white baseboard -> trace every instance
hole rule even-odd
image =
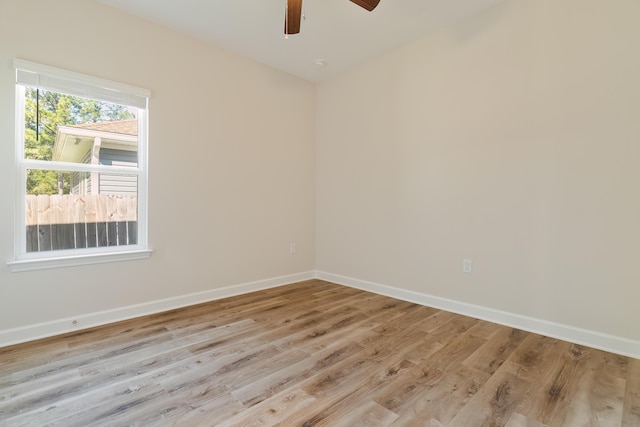
[[[310,271],[267,279],[155,301],[41,323],[12,329],[0,330],[0,347],[16,344],[125,320],[133,318],[247,293],[262,290],[315,278],[391,297],[460,314],[591,347],[618,354],[640,359],[640,342],[629,339],[512,313],[420,293],[321,271]]]
[[[523,330],[622,355],[640,359],[640,342],[625,338],[521,315],[466,303],[384,285],[321,271],[316,271],[316,278],[418,304],[432,307],[491,322]]]
[[[0,330],[0,347],[16,344],[107,324],[147,315],[224,298],[275,287],[315,278],[314,271],[300,273],[277,277],[216,289],[159,300],[130,306],[51,321],[12,329]]]

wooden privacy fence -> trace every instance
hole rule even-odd
[[[137,243],[137,200],[136,196],[100,194],[96,195],[26,195],[26,251],[30,252],[111,246],[130,245]]]

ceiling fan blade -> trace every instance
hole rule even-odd
[[[352,2],[364,8],[369,11],[372,11],[378,4],[380,0],[349,0]]]
[[[296,34],[300,32],[300,26],[302,11],[302,0],[287,0],[287,7],[285,19],[285,28],[284,30],[285,34]]]

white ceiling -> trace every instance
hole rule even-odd
[[[333,76],[358,64],[415,40],[438,28],[482,11],[505,0],[381,0],[375,11],[369,12],[347,0],[303,0],[303,12],[307,19],[302,22],[300,34],[292,35],[286,40],[283,33],[285,0],[98,0],[103,3],[177,30],[308,80],[317,81]],[[325,67],[317,67],[313,62],[319,58],[327,62]]]

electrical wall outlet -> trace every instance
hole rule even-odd
[[[291,243],[290,246],[290,253],[292,254],[296,253],[297,250],[296,243]]]
[[[473,269],[473,264],[471,259],[463,259],[463,272],[466,273],[472,273]]]

